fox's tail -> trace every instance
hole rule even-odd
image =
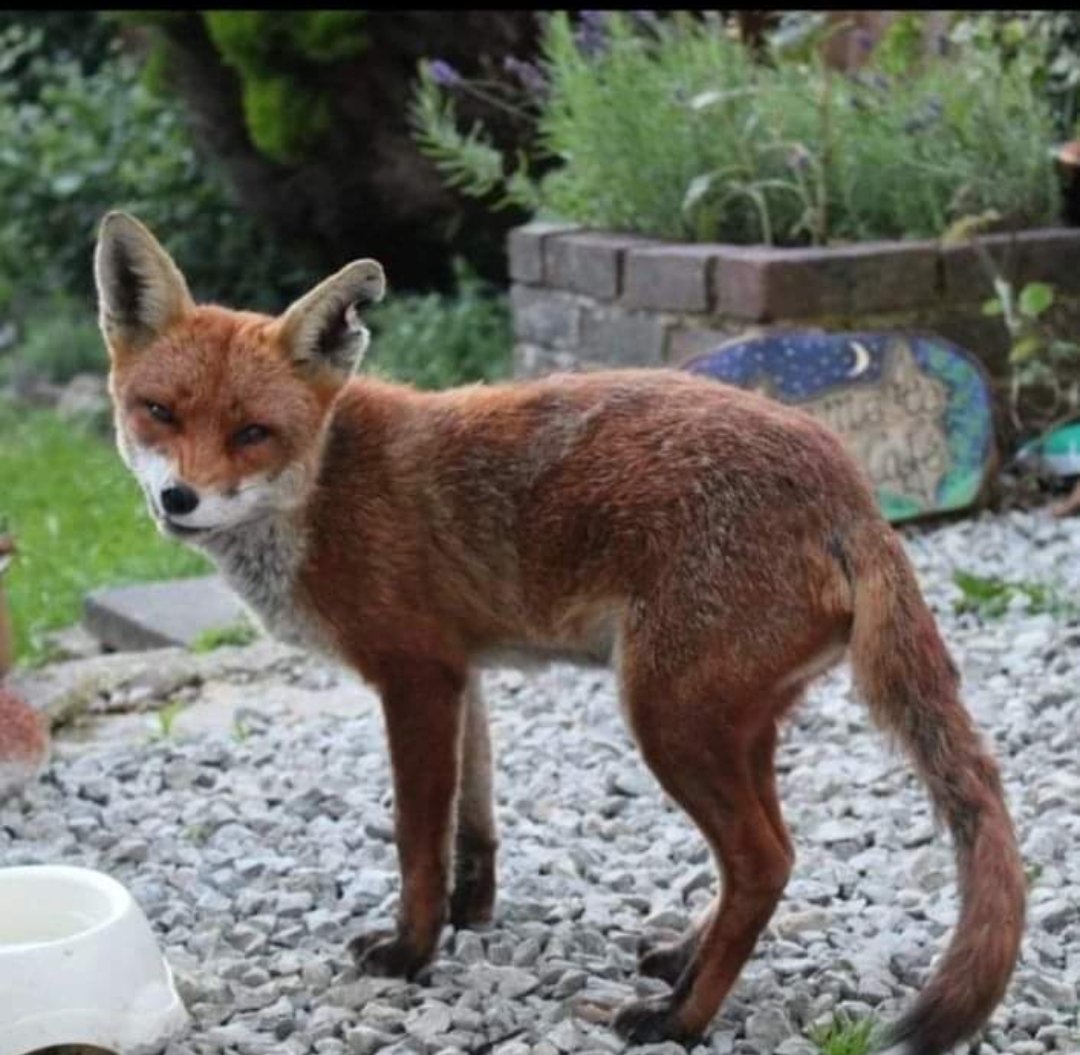
[[[902,1055],[939,1055],[978,1030],[1003,996],[1018,956],[1025,911],[1025,877],[995,760],[988,754],[958,694],[959,676],[921,594],[916,578],[898,537],[884,523],[865,526],[852,540],[851,563],[855,609],[850,653],[855,681],[878,723],[897,739],[914,763],[929,792],[937,813],[952,832],[958,865],[961,906],[958,924],[943,959],[911,1009],[892,1029],[886,1045]]]

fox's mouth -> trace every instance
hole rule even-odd
[[[193,537],[203,535],[213,530],[207,527],[192,527],[179,524],[167,517],[162,517],[161,522],[168,532],[179,537]]]

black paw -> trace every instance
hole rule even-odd
[[[626,1004],[617,1012],[612,1022],[612,1027],[616,1033],[630,1044],[646,1044],[672,1041],[687,1043],[694,1038],[686,1036],[680,1028],[674,1006],[669,998],[663,997]]]
[[[399,977],[411,979],[427,964],[429,957],[417,950],[414,944],[390,931],[375,931],[361,936],[350,942],[348,948],[356,962],[358,971],[362,974],[377,977]]]
[[[674,987],[693,958],[695,943],[691,940],[668,944],[654,945],[643,950],[638,961],[638,970],[642,975],[661,979]]]
[[[496,889],[494,848],[486,846],[478,846],[459,842],[455,860],[454,881],[449,906],[449,922],[456,928],[482,925],[491,922],[493,917]]]
[[[616,1033],[631,1044],[659,1043],[668,1040],[672,1034],[672,1008],[669,998],[663,997],[629,1003],[620,1008],[613,1019],[612,1026]]]

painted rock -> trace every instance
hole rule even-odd
[[[1080,475],[1080,423],[1072,423],[1053,430],[1023,446],[1018,453],[1018,461],[1023,464],[1039,468],[1054,476],[1065,477]]]
[[[974,503],[985,486],[994,457],[994,436],[990,388],[980,363],[959,347],[939,336],[892,333],[830,333],[787,331],[734,340],[682,363],[684,369],[759,392],[805,410],[837,430],[874,484],[882,512],[892,521],[962,509]]]

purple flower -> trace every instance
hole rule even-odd
[[[548,81],[540,69],[533,63],[520,60],[512,56],[507,56],[504,60],[504,69],[515,76],[529,94],[539,96],[546,94],[548,87]]]
[[[581,11],[575,35],[575,43],[582,54],[589,58],[595,57],[603,53],[607,48],[606,14],[601,11]]]
[[[436,59],[429,62],[428,69],[433,80],[440,86],[446,88],[453,88],[459,86],[463,81],[461,74],[449,63],[441,59]]]
[[[860,27],[854,31],[853,36],[857,47],[864,53],[868,53],[874,48],[875,40],[874,35],[865,29]]]

